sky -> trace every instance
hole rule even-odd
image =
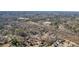
[[[79,0],[0,0],[0,11],[79,11]]]

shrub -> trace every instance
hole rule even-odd
[[[19,38],[18,40],[15,36],[13,39],[12,37],[11,44],[14,46],[21,46],[21,41],[19,41]]]

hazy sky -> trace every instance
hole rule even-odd
[[[24,11],[22,10],[27,11],[79,11],[79,0],[0,0],[0,10],[3,10],[6,11],[4,10],[11,11],[9,10],[13,11],[11,10],[16,11]]]

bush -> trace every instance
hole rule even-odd
[[[23,37],[26,37],[27,35],[25,31],[21,29],[16,29],[15,33],[17,33],[15,34]]]
[[[15,37],[13,39],[12,37],[11,44],[14,46],[21,46],[21,41]]]

